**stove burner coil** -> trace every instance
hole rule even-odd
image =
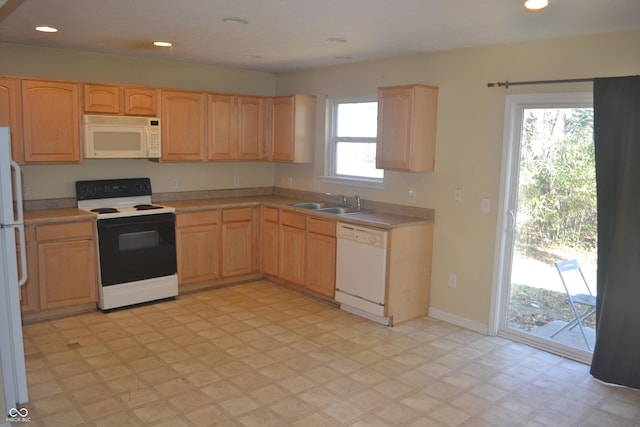
[[[154,205],[148,204],[139,204],[134,206],[134,208],[137,210],[145,210],[160,209],[163,207]]]
[[[103,207],[99,208],[91,209],[91,212],[96,212],[94,213],[103,214],[116,213],[119,211],[115,208],[107,207]]]

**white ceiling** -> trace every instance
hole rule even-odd
[[[0,41],[126,55],[142,56],[277,72],[458,48],[640,29],[640,0],[551,0],[548,9],[537,13],[526,12],[522,5],[523,0],[135,0],[9,0],[0,10]],[[34,31],[36,25],[56,26],[60,31],[54,35]],[[173,41],[172,49],[152,47],[151,42],[158,39]],[[245,25],[223,23],[224,17],[239,17],[249,22]],[[327,41],[330,37],[345,38],[346,44]],[[259,60],[248,55],[260,55]]]

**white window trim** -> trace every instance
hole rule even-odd
[[[327,99],[327,115],[330,119],[326,129],[325,160],[325,175],[320,178],[322,182],[334,184],[338,184],[371,188],[384,189],[384,178],[371,178],[355,176],[339,175],[335,175],[335,145],[333,139],[336,130],[335,128],[337,121],[337,111],[336,104],[345,103],[372,102],[378,102],[376,95],[367,96]],[[378,138],[371,138],[371,142],[376,142]]]

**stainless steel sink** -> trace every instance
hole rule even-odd
[[[295,207],[299,208],[317,210],[324,208],[330,207],[334,207],[336,205],[329,205],[325,203],[319,202],[303,202],[299,203],[294,203],[289,205]]]
[[[370,213],[373,211],[368,210],[346,207],[336,206],[338,207],[331,207],[318,209],[319,212],[331,213],[339,215],[343,215],[363,213]]]
[[[332,214],[343,215],[362,213],[370,213],[374,211],[363,209],[359,209],[350,207],[342,206],[320,202],[300,202],[288,205],[294,207],[304,209],[314,210],[320,212]]]

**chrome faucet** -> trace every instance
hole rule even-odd
[[[336,195],[328,192],[324,194],[327,195],[325,196],[331,197],[339,201],[339,204],[340,206],[349,207],[348,201],[346,196],[342,195]]]

